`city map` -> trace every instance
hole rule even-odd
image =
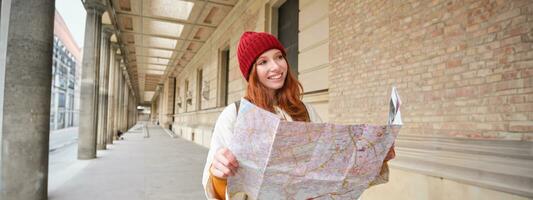
[[[229,147],[237,158],[240,166],[235,176],[228,178],[228,197],[245,194],[248,199],[357,199],[365,189],[376,182],[381,183],[388,179],[388,173],[380,174],[384,159],[398,134],[401,127],[401,116],[399,110],[401,102],[395,88],[393,88],[388,125],[373,125],[363,124],[345,125],[326,123],[292,122],[281,120],[279,116],[268,111],[264,110],[245,100],[241,100],[233,137]]]

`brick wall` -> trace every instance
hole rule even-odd
[[[449,0],[419,1],[399,1],[371,0],[354,2],[350,1],[331,0],[329,6],[330,12],[330,55],[331,67],[329,72],[330,92],[330,121],[341,123],[385,123],[388,112],[388,99],[392,85],[397,85],[404,104],[402,112],[405,125],[401,133],[476,138],[533,141],[533,1],[515,0],[511,1],[501,0],[492,1],[486,0],[455,1]]]

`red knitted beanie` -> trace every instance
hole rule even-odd
[[[260,55],[266,51],[273,49],[279,49],[282,53],[284,57],[286,54],[285,49],[278,39],[274,36],[268,33],[262,32],[244,32],[241,37],[238,46],[237,53],[240,69],[243,76],[248,82],[250,72],[253,64]]]

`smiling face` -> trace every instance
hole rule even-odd
[[[273,92],[283,87],[287,74],[288,65],[281,51],[277,49],[271,49],[266,51],[259,56],[256,60],[255,65],[258,77],[260,82],[269,89]]]

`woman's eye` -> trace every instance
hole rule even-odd
[[[276,59],[282,59],[284,57],[280,55],[276,57],[278,58]]]
[[[260,61],[256,64],[258,65],[262,65],[266,63],[267,62],[263,60],[261,61]]]

